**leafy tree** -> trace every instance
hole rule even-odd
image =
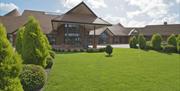
[[[21,64],[22,60],[21,58],[13,48],[7,38],[6,31],[6,30],[2,24],[0,24],[0,91],[23,91],[20,81],[18,77],[20,73],[22,67]]]
[[[138,37],[139,48],[141,49],[145,49],[146,47],[146,40],[143,35],[144,34],[140,34]]]
[[[169,45],[172,45],[176,47],[177,45],[177,43],[176,38],[174,34],[170,34],[172,35],[168,37],[167,41]]]
[[[22,43],[24,32],[24,27],[22,27],[18,29],[16,40],[15,45],[16,43],[16,49],[19,54],[21,54],[22,50]]]
[[[22,57],[24,61],[25,64],[31,64],[42,65],[40,66],[45,67],[46,65],[46,59],[49,55],[49,52],[50,48],[48,44],[48,41],[46,37],[42,32],[39,24],[37,20],[33,17],[29,17],[28,23],[25,26],[24,36],[22,42],[23,47],[22,48]]]
[[[130,48],[138,48],[137,45],[137,40],[135,36],[134,36],[130,38],[129,44]]]
[[[161,45],[162,39],[160,34],[155,34],[152,36],[151,43],[154,50],[161,50],[162,49]]]
[[[109,57],[112,53],[113,51],[113,49],[111,45],[107,45],[106,48],[106,50],[105,50]]]

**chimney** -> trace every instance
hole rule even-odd
[[[169,23],[165,22],[164,21],[164,25],[167,25]]]

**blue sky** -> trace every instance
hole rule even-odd
[[[141,27],[146,25],[159,24],[163,24],[164,20],[171,24],[176,23],[180,24],[180,0],[0,0],[0,15],[3,15],[15,8],[17,8],[21,13],[26,9],[50,12],[63,13],[75,6],[82,1],[83,1],[100,17],[114,24],[119,23],[127,27]]]

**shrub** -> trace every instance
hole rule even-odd
[[[106,50],[105,50],[109,57],[112,53],[113,51],[113,49],[111,45],[107,45],[106,48]]]
[[[44,70],[41,66],[29,64],[30,65],[26,65],[24,66],[22,71],[20,75],[21,83],[23,86],[24,91],[35,91],[42,88],[44,86],[46,79],[46,75]]]
[[[22,59],[21,58],[15,50],[14,52],[14,50],[7,38],[6,30],[4,26],[1,23],[0,26],[0,91],[23,91],[20,81],[18,77],[20,73],[22,67],[21,66]]]
[[[135,36],[134,36],[130,38],[129,43],[130,48],[138,48],[137,45],[137,40]]]
[[[138,37],[139,48],[141,49],[145,49],[146,47],[146,41],[143,35],[141,33]]]
[[[22,48],[22,54],[21,54],[25,64],[31,64],[42,65],[40,66],[45,67],[46,65],[46,57],[49,56],[49,50],[50,50],[48,42],[47,44],[47,40],[46,36],[42,33],[40,26],[38,22],[34,17],[30,17],[28,21],[25,26],[24,36],[22,42],[23,47]]]
[[[54,59],[56,54],[54,51],[49,51],[51,57]]]
[[[71,49],[68,49],[67,52],[71,52]]]
[[[24,27],[22,27],[18,29],[17,35],[15,43],[17,52],[20,54],[22,53],[22,43],[24,31]]]
[[[177,38],[177,51],[180,55],[180,33]]]
[[[162,49],[161,44],[162,39],[160,35],[159,34],[155,34],[152,36],[151,43],[154,50],[161,50]]]
[[[94,52],[95,49],[93,48],[89,48],[88,47],[87,52],[90,53]]]
[[[172,35],[168,37],[167,42],[169,45],[172,45],[176,47],[177,45],[177,43],[176,38],[174,34],[170,34]]]
[[[53,64],[53,58],[51,57],[47,57],[46,60],[46,65],[47,63],[46,68],[51,68]]]
[[[165,47],[164,45],[163,51],[168,53],[173,52],[173,53],[177,52],[177,50],[175,46],[171,45],[166,45]]]
[[[80,52],[84,52],[84,49],[80,49]]]
[[[99,50],[98,48],[99,52],[105,52],[105,49],[107,48],[99,48]]]
[[[180,40],[178,40],[177,44],[177,48],[176,48],[178,53],[180,54]]]
[[[147,41],[146,44],[146,49],[150,50],[153,49],[152,46],[151,41]]]
[[[78,49],[74,49],[73,52],[78,52]]]

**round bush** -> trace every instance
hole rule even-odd
[[[111,45],[107,45],[106,48],[106,50],[105,50],[108,55],[110,56],[112,54],[113,50],[113,49]]]
[[[41,66],[35,65],[29,64],[31,65],[26,65],[24,66],[22,71],[20,75],[21,85],[22,83],[24,91],[35,91],[42,88],[44,86],[46,79],[46,74],[44,70]]]
[[[46,65],[47,63],[46,68],[51,68],[53,64],[53,58],[51,57],[47,57],[46,60]]]

